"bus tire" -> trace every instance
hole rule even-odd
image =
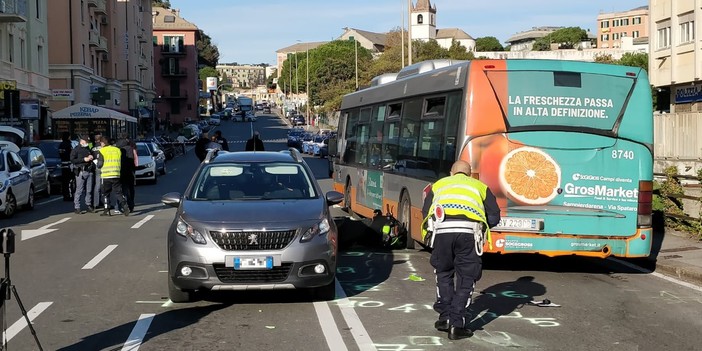
[[[410,228],[411,228],[410,224],[411,215],[410,213],[411,209],[411,205],[409,197],[406,192],[403,192],[401,196],[400,203],[398,211],[398,220],[400,228],[398,229],[401,234],[405,235],[406,249],[415,249],[415,242],[411,235]]]

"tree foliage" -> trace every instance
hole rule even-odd
[[[475,51],[480,52],[500,51],[504,51],[504,48],[501,44],[498,39],[492,36],[482,37],[475,40],[476,44]]]
[[[152,0],[151,3],[152,3],[152,7],[155,6],[162,7],[168,9],[172,8],[169,0]]]
[[[200,80],[204,82],[205,82],[207,77],[219,77],[219,72],[213,67],[206,66],[206,67],[201,68],[198,75]]]
[[[551,49],[549,37],[548,36],[546,37],[538,38],[534,43],[532,47],[533,52],[534,51],[550,51]]]
[[[555,31],[547,35],[547,37],[551,43],[558,43],[560,49],[571,49],[575,48],[583,41],[588,40],[587,32],[579,27],[567,27]]]
[[[218,63],[220,56],[217,46],[212,43],[210,36],[205,33],[200,28],[198,35],[198,39],[196,43],[196,48],[198,52],[198,65],[203,65],[211,67],[215,67]]]
[[[460,42],[454,39],[451,46],[448,50],[448,54],[450,59],[455,60],[470,60],[475,58],[475,57],[472,51],[467,51],[467,48],[463,46]]]

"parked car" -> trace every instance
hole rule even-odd
[[[12,150],[12,146],[6,145],[0,146],[0,213],[5,217],[12,217],[20,207],[27,209],[34,209],[34,186],[30,170],[24,164],[18,153]]]
[[[138,164],[136,168],[135,175],[137,181],[146,181],[155,184],[157,181],[157,177],[156,164],[155,157],[159,154],[152,151],[146,143],[142,142],[137,142],[136,144],[137,150]]]
[[[28,168],[31,174],[32,180],[35,188],[34,189],[36,194],[42,194],[48,197],[51,195],[51,185],[48,167],[43,152],[39,148],[32,146],[27,147],[22,147],[18,153],[23,162]]]
[[[44,156],[49,174],[50,189],[54,194],[62,194],[62,175],[61,162],[58,149],[62,141],[60,140],[41,140],[33,145],[41,150]],[[78,141],[71,141],[73,149],[78,146]],[[69,192],[71,194],[75,193],[73,187]],[[76,184],[70,183],[74,186]]]
[[[137,142],[142,142],[146,144],[151,152],[153,156],[155,162],[156,170],[160,175],[165,175],[167,171],[166,166],[167,155],[156,142],[149,140],[143,140]]]
[[[209,121],[207,122],[211,125],[218,126],[221,124],[221,116],[218,114],[214,114],[212,116],[211,114]]]
[[[337,261],[337,230],[328,206],[342,202],[343,194],[333,191],[323,194],[313,174],[300,153],[294,150],[290,151],[257,153],[212,151],[195,172],[184,194],[176,192],[165,194],[162,198],[163,204],[177,208],[174,219],[168,231],[168,289],[171,302],[191,302],[197,290],[232,290],[311,289],[319,299],[334,299],[335,277]]]

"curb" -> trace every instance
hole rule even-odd
[[[658,260],[655,267],[656,267],[655,272],[656,272],[691,283],[698,285],[702,285],[702,270],[686,265],[683,263],[672,260],[668,260],[665,262],[661,262]]]

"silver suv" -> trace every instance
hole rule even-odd
[[[327,300],[334,298],[337,257],[337,229],[328,207],[342,202],[343,194],[332,190],[323,196],[320,188],[307,165],[297,150],[278,152],[228,152],[212,150],[196,171],[184,194],[168,193],[162,197],[162,203],[178,208],[168,234],[168,278],[169,296],[172,302],[188,302],[194,300],[194,293],[199,290],[264,290],[310,288],[318,299]]]

